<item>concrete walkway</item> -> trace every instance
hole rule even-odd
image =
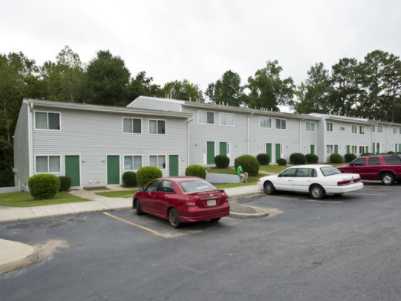
[[[25,265],[30,261],[30,257],[34,254],[35,250],[32,246],[22,243],[8,240],[0,239],[0,273],[4,272],[8,272],[19,268]]]
[[[132,206],[132,202],[131,198],[109,198],[97,195],[94,191],[79,190],[70,192],[73,194],[92,201],[87,202],[67,203],[65,204],[41,206],[20,208],[10,207],[0,208],[0,222],[6,222],[39,218],[44,217],[64,215],[109,210],[129,208]],[[225,189],[226,193],[231,197],[246,194],[252,194],[258,192],[256,185],[250,185],[248,186],[244,186]]]

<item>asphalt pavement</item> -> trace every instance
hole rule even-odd
[[[19,271],[0,275],[0,300],[53,300],[223,300],[375,300],[401,300],[401,186],[386,187],[379,185],[367,185],[363,191],[320,201],[311,200],[308,196],[289,194],[245,196],[239,198],[239,202],[254,206],[279,209],[282,213],[274,216],[248,219],[225,218],[218,224],[201,223],[187,226],[177,230],[171,229],[166,222],[147,216],[136,217],[129,209],[49,218],[0,224],[0,237],[34,245],[43,244],[51,240],[65,241],[66,248],[59,249],[44,261]]]

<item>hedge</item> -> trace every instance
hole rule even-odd
[[[214,159],[216,167],[219,168],[227,168],[229,166],[230,160],[226,155],[216,155]]]
[[[138,170],[136,175],[137,179],[137,182],[139,186],[143,187],[149,183],[151,181],[158,178],[162,177],[162,173],[160,169],[158,167],[148,166],[147,167],[143,167]]]
[[[319,157],[315,154],[307,154],[305,155],[306,163],[310,164],[314,164],[318,163],[319,159]]]
[[[205,179],[206,177],[206,168],[200,165],[190,165],[186,168],[185,175],[188,176],[192,176],[201,178]]]
[[[344,162],[343,158],[340,154],[334,153],[335,154],[331,154],[329,158],[329,163],[337,164],[342,163]]]
[[[345,162],[349,163],[350,162],[351,162],[357,158],[358,157],[354,154],[352,153],[348,153],[344,155],[344,158]]]
[[[259,164],[257,160],[254,156],[248,155],[243,155],[235,159],[234,165],[236,170],[240,164],[241,165],[243,169],[243,171],[248,173],[249,176],[257,176],[259,172]]]
[[[28,184],[29,188],[31,194],[34,199],[50,199],[54,197],[60,188],[60,181],[58,177],[54,175],[50,174],[38,174],[29,178]]]
[[[297,165],[301,165],[306,163],[306,159],[304,155],[301,153],[293,153],[292,155],[291,153],[289,160],[290,160],[290,164]]]
[[[279,158],[277,161],[277,164],[280,166],[286,166],[287,164],[287,160],[283,158]]]
[[[268,165],[270,163],[270,159],[271,160],[269,155],[265,153],[261,153],[257,155],[256,158],[260,165]]]
[[[123,173],[122,178],[123,186],[126,187],[136,187],[137,185],[137,176],[135,172],[131,171],[128,171]]]
[[[67,176],[61,176],[59,177],[60,185],[59,191],[69,191],[69,190],[71,186],[71,178]]]

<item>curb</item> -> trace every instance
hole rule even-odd
[[[40,260],[40,255],[39,257],[38,249],[29,245],[24,244],[19,242],[12,242],[15,243],[23,245],[26,245],[26,248],[31,249],[30,252],[25,255],[20,257],[21,258],[13,259],[5,263],[0,264],[0,274],[2,273],[6,273],[11,272],[24,267],[28,266],[37,262]]]
[[[243,213],[232,211],[230,209],[230,216],[238,218],[253,218],[264,217],[268,217],[270,218],[280,214],[284,212],[280,210],[275,208],[263,208],[252,206],[248,206],[248,205],[244,207],[246,207],[251,208],[258,212],[254,213]]]

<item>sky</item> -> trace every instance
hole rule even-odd
[[[188,79],[204,89],[229,69],[239,73],[243,82],[269,60],[278,60],[284,70],[282,75],[293,77],[297,84],[305,79],[307,71],[312,64],[322,62],[329,67],[342,57],[355,57],[361,60],[366,53],[375,49],[381,49],[401,56],[401,1],[391,0],[280,0],[241,1],[233,0],[132,0],[128,1],[80,0],[48,0],[0,0],[0,53],[20,51],[40,64],[49,59],[54,60],[58,52],[67,44],[80,55],[82,62],[89,62],[99,50],[106,49],[123,58],[132,75],[144,70],[159,84],[174,80]]]

